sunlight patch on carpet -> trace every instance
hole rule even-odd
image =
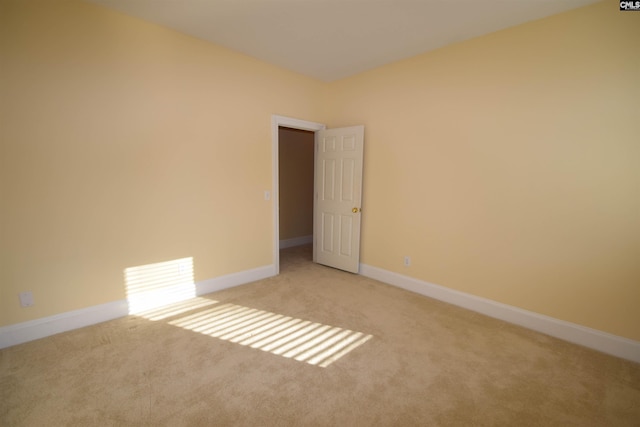
[[[233,304],[222,304],[169,322],[172,325],[213,337],[299,361],[322,367],[326,367],[373,337],[364,333],[327,325]]]
[[[188,300],[151,309],[137,312],[136,315],[143,318],[154,321],[162,320],[197,309],[206,307],[217,303],[217,301],[200,297],[196,297]]]

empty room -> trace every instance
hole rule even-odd
[[[391,0],[308,1],[0,0],[0,425],[5,426],[343,426],[640,426],[640,12],[634,1],[538,0],[463,2]]]

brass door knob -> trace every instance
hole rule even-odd
[[[354,207],[353,209],[352,207],[352,211],[353,213],[357,213],[362,210],[356,207]]]

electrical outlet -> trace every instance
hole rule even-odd
[[[409,256],[405,256],[404,259],[404,265],[408,267],[409,266],[411,265],[411,257]]]
[[[33,295],[31,291],[27,291],[25,292],[21,292],[19,295],[20,303],[22,307],[29,307],[33,305],[34,305]]]

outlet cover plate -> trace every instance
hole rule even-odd
[[[22,292],[19,294],[20,302],[22,307],[29,307],[34,305],[33,295],[31,291],[25,291],[27,292]]]

